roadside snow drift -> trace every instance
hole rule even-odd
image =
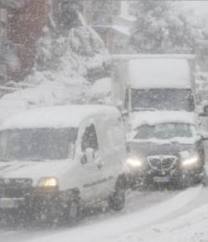
[[[142,241],[147,242],[147,241],[151,242],[154,240],[158,230],[152,232],[152,226],[157,225],[160,220],[172,215],[177,211],[186,207],[188,204],[199,196],[202,190],[202,187],[195,187],[197,188],[192,188],[180,193],[174,197],[166,201],[152,207],[148,208],[143,211],[136,212],[129,214],[125,214],[117,215],[108,219],[110,220],[99,221],[95,224],[91,224],[69,229],[68,231],[60,232],[55,233],[48,236],[38,237],[38,239],[33,239],[27,241],[29,242],[53,242],[57,241],[62,242],[90,242],[94,241],[105,242],[138,242]],[[169,232],[168,233],[169,237],[165,236],[165,240],[158,239],[158,242],[163,242],[172,241],[176,242],[179,240],[171,240]],[[163,234],[166,235],[166,229],[164,226],[164,230]],[[188,232],[185,229],[184,227],[184,232]],[[168,227],[167,231],[171,229]],[[202,212],[200,210],[200,215]],[[189,215],[193,218],[191,214]],[[195,216],[195,213],[192,214]],[[207,208],[203,208],[206,210]],[[171,221],[170,224],[171,227]]]

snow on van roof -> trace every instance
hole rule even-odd
[[[160,123],[169,123],[167,122],[181,123],[196,124],[196,117],[194,113],[182,111],[145,111],[143,112],[134,112],[131,117],[131,124],[133,129],[138,127],[139,126],[146,124],[152,125]]]
[[[119,112],[116,108],[112,106],[98,105],[68,105],[64,106],[61,106],[37,108],[31,109],[12,116],[5,120],[2,124],[0,129],[11,129],[34,128],[55,127],[53,128],[72,127],[78,127],[81,122],[85,119],[97,114],[106,115],[114,115],[118,116]]]
[[[169,55],[163,56],[158,55],[154,56],[152,55],[148,56],[143,55],[130,59],[128,63],[128,70],[130,83],[131,87],[136,89],[163,88],[191,88],[191,72],[189,63],[188,59],[192,59],[188,56],[167,56]]]

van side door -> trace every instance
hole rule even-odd
[[[98,163],[95,162],[99,159],[99,152],[100,154],[96,130],[94,124],[89,124],[85,129],[81,138],[81,155],[80,159],[81,173],[83,181],[83,190],[82,197],[84,200],[99,199],[102,193],[102,189],[100,189],[101,184],[104,182],[103,179],[102,167],[99,167]]]
[[[115,183],[119,175],[121,175],[123,171],[123,163],[126,158],[126,157],[125,134],[123,125],[122,124],[120,119],[118,118],[117,120],[115,119],[108,120],[105,125],[108,125],[100,131],[100,136],[102,137],[103,147],[104,145],[103,155],[104,161],[105,163],[103,169],[104,176],[106,181],[105,186],[105,191],[109,193],[111,193],[115,186]]]

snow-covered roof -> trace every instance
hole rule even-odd
[[[40,108],[36,108],[25,111],[10,117],[3,122],[0,129],[11,129],[34,128],[55,127],[53,128],[74,127],[78,127],[79,125],[84,119],[92,117],[93,119],[93,115],[100,114],[104,116],[114,115],[115,116],[119,116],[119,111],[115,107],[102,105],[68,105],[64,106],[46,107]]]
[[[158,58],[141,58],[130,60],[128,64],[128,68],[129,74],[130,84],[132,88],[138,88],[142,89],[153,88],[191,88],[191,72],[189,62],[184,58]]]
[[[182,111],[145,111],[143,112],[134,112],[131,116],[131,121],[132,128],[136,128],[141,125],[146,124],[152,125],[160,123],[181,123],[196,124],[196,117],[194,113]]]

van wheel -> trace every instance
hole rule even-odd
[[[113,194],[109,199],[109,207],[114,210],[117,211],[119,211],[123,209],[125,205],[126,196],[125,195],[125,180],[121,177],[117,180],[116,184],[115,191]]]
[[[76,200],[72,200],[68,206],[67,213],[67,221],[70,223],[74,223],[78,222],[78,221],[80,218],[80,203],[78,199]]]

